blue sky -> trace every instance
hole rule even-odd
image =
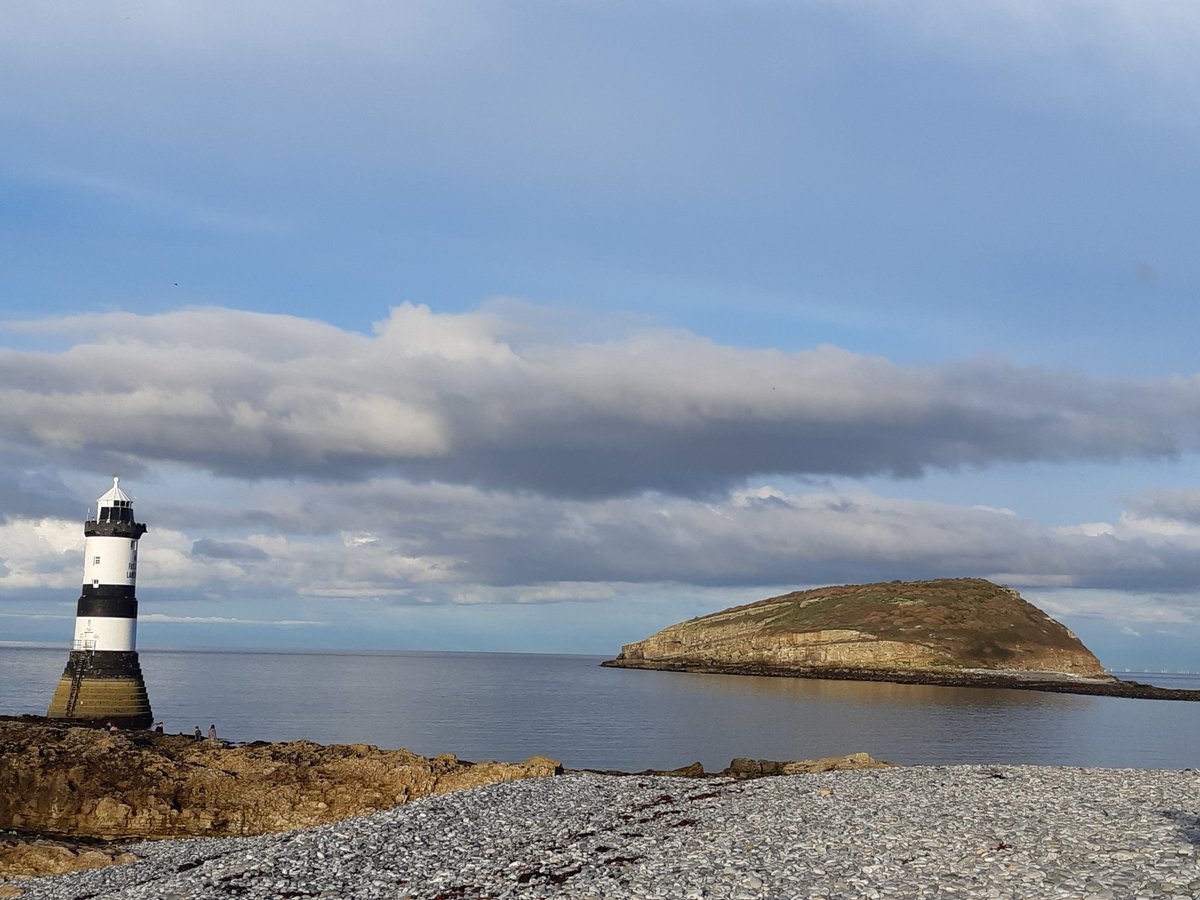
[[[1193,4],[1124,2],[848,2],[451,3],[65,4],[0,13],[0,459],[10,499],[0,518],[0,640],[67,641],[82,561],[81,514],[119,471],[150,531],[142,543],[140,645],[495,649],[607,653],[679,619],[793,588],[831,583],[970,575],[1005,581],[1070,625],[1112,667],[1196,668],[1200,546],[1198,319],[1200,13]]]

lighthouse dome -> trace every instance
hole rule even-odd
[[[119,486],[119,476],[113,475],[113,487],[98,499],[100,504],[110,505],[117,502],[122,502],[128,505],[132,505],[132,498],[123,491]]]
[[[95,522],[133,522],[132,506],[133,502],[132,498],[119,487],[119,476],[113,475],[113,487],[97,499],[97,512]]]

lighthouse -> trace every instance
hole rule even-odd
[[[147,530],[145,525],[134,521],[133,500],[119,487],[119,478],[114,475],[112,488],[97,500],[95,515],[84,522],[85,545],[82,593],[78,601],[74,637],[67,664],[58,683],[47,714],[49,718],[75,720],[83,724],[111,724],[124,728],[146,728],[154,721],[136,650],[137,601],[135,591],[138,540]]]

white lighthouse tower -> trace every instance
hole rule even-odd
[[[98,499],[95,516],[83,524],[86,537],[82,593],[78,601],[74,638],[66,667],[58,683],[47,714],[49,718],[78,720],[85,723],[110,723],[126,728],[148,728],[153,719],[136,649],[137,602],[135,591],[138,540],[148,529],[134,520],[132,499],[119,487],[119,478],[114,476],[112,488]]]

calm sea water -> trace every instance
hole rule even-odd
[[[366,743],[431,755],[452,752],[465,759],[519,760],[535,755],[550,756],[573,768],[621,769],[672,768],[700,760],[709,770],[724,768],[733,756],[796,760],[861,751],[903,764],[1017,763],[1159,768],[1200,767],[1200,703],[1120,699],[1013,691],[655,672],[600,668],[601,656],[423,652],[363,653],[143,651],[141,660],[154,712],[172,732],[215,723],[221,736],[235,741],[308,739],[323,743]],[[66,648],[0,647],[0,714],[44,713],[67,656]],[[1175,687],[1200,687],[1197,677],[1132,675],[1133,679]]]

